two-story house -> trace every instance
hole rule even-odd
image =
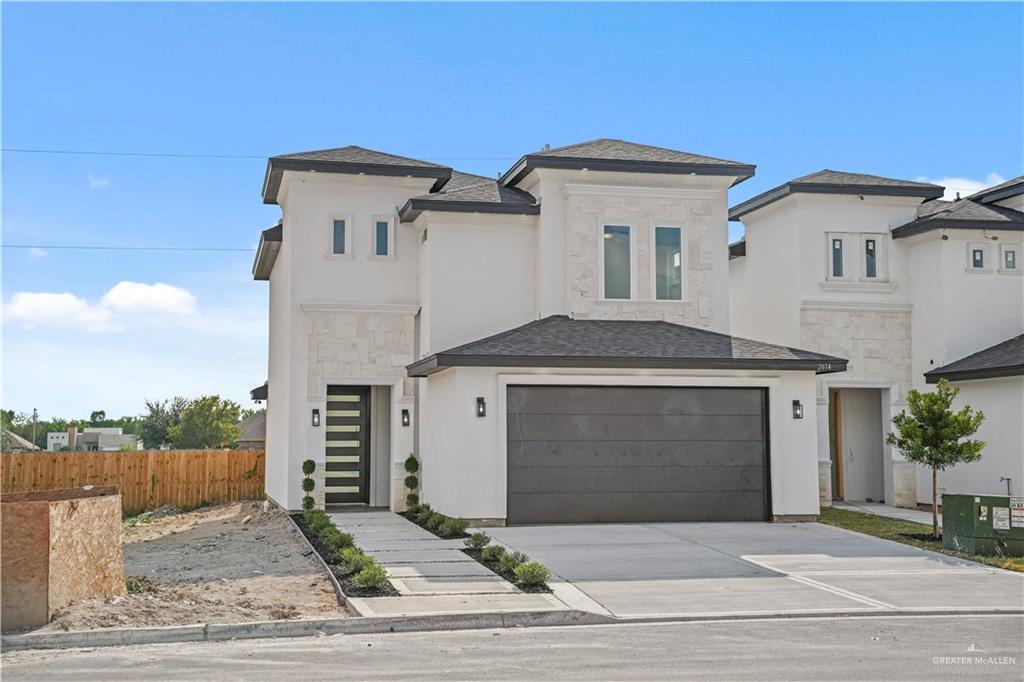
[[[947,492],[1006,494],[1006,477],[1024,486],[1024,362],[1019,341],[970,361],[973,369],[986,364],[988,373],[965,373],[948,364],[1024,333],[1024,279],[1021,274],[1024,186],[1022,178],[956,201],[943,201],[944,188],[932,184],[825,170],[786,183],[731,208],[730,219],[744,222],[745,239],[730,246],[731,331],[782,344],[792,344],[849,358],[848,369],[817,380],[819,489],[823,506],[835,499],[887,502],[908,507],[931,500],[931,474],[908,462],[884,442],[892,417],[906,406],[905,393],[945,375],[962,387],[962,400],[990,416],[979,435],[990,443],[982,460],[944,472],[940,486]]]
[[[316,504],[360,504],[401,509],[405,498],[403,460],[415,450],[421,462],[422,499],[443,513],[491,523],[802,519],[818,515],[816,374],[844,371],[845,359],[731,336],[727,223],[729,187],[754,175],[753,165],[615,140],[600,140],[527,154],[498,179],[467,175],[437,164],[351,147],[273,157],[268,163],[262,198],[281,207],[281,223],[263,232],[253,270],[255,279],[270,281],[270,341],[267,398],[267,495],[285,508],[299,508],[303,460],[316,461]]]

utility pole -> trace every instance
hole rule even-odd
[[[34,408],[32,416],[33,420],[32,441],[33,445],[36,445],[36,437],[37,423],[38,413],[36,408]]]

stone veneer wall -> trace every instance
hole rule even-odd
[[[801,347],[848,359],[848,372],[828,375],[821,382],[840,379],[896,384],[898,388],[898,395],[891,396],[891,402],[903,404],[906,391],[912,388],[911,315],[909,311],[842,310],[804,309],[801,313]],[[895,455],[892,464],[892,475],[894,490],[894,504],[907,507],[916,507],[916,473],[914,465]],[[830,505],[832,496],[831,469],[827,462],[819,462],[819,493],[823,504]]]
[[[619,319],[658,319],[702,327],[710,326],[713,305],[712,262],[712,203],[710,199],[665,196],[595,195],[591,193],[576,195],[570,193],[566,202],[567,256],[566,268],[568,309],[578,318]],[[599,267],[601,230],[604,224],[617,224],[628,221],[636,235],[632,266],[636,271],[636,291],[631,301],[601,301]],[[686,278],[682,302],[654,301],[651,278],[651,228],[658,223],[682,226],[687,248]]]

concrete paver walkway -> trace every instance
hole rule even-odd
[[[879,503],[834,501],[833,508],[872,514],[892,519],[920,523],[928,526],[932,526],[932,513],[915,509],[902,508]],[[941,511],[937,522],[941,528],[942,524]]]
[[[403,597],[350,599],[356,608],[366,615],[411,615],[431,613],[448,614],[471,612],[559,610],[568,608],[549,594],[524,594],[513,585],[461,551],[464,541],[441,539],[391,511],[347,511],[328,514],[339,529],[352,535],[357,545],[375,558],[387,571],[390,581]]]

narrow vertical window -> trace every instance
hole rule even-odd
[[[375,255],[380,256],[386,256],[390,254],[389,247],[389,241],[390,223],[387,221],[375,221]]]
[[[333,222],[333,246],[332,250],[333,254],[342,255],[346,253],[346,224],[345,220],[334,219]]]
[[[1016,259],[1014,250],[1004,250],[1004,270],[1016,270]]]
[[[631,273],[630,226],[616,226],[606,225],[603,231],[603,246],[604,298],[609,299],[631,299]]]
[[[865,239],[865,274],[867,278],[877,278],[877,258],[876,239]]]
[[[681,229],[674,227],[655,227],[655,284],[657,300],[682,300],[682,276]]]
[[[984,268],[984,253],[983,249],[972,249],[972,268]]]
[[[834,238],[832,241],[832,276],[835,278],[841,278],[844,276],[843,271],[843,239]]]

